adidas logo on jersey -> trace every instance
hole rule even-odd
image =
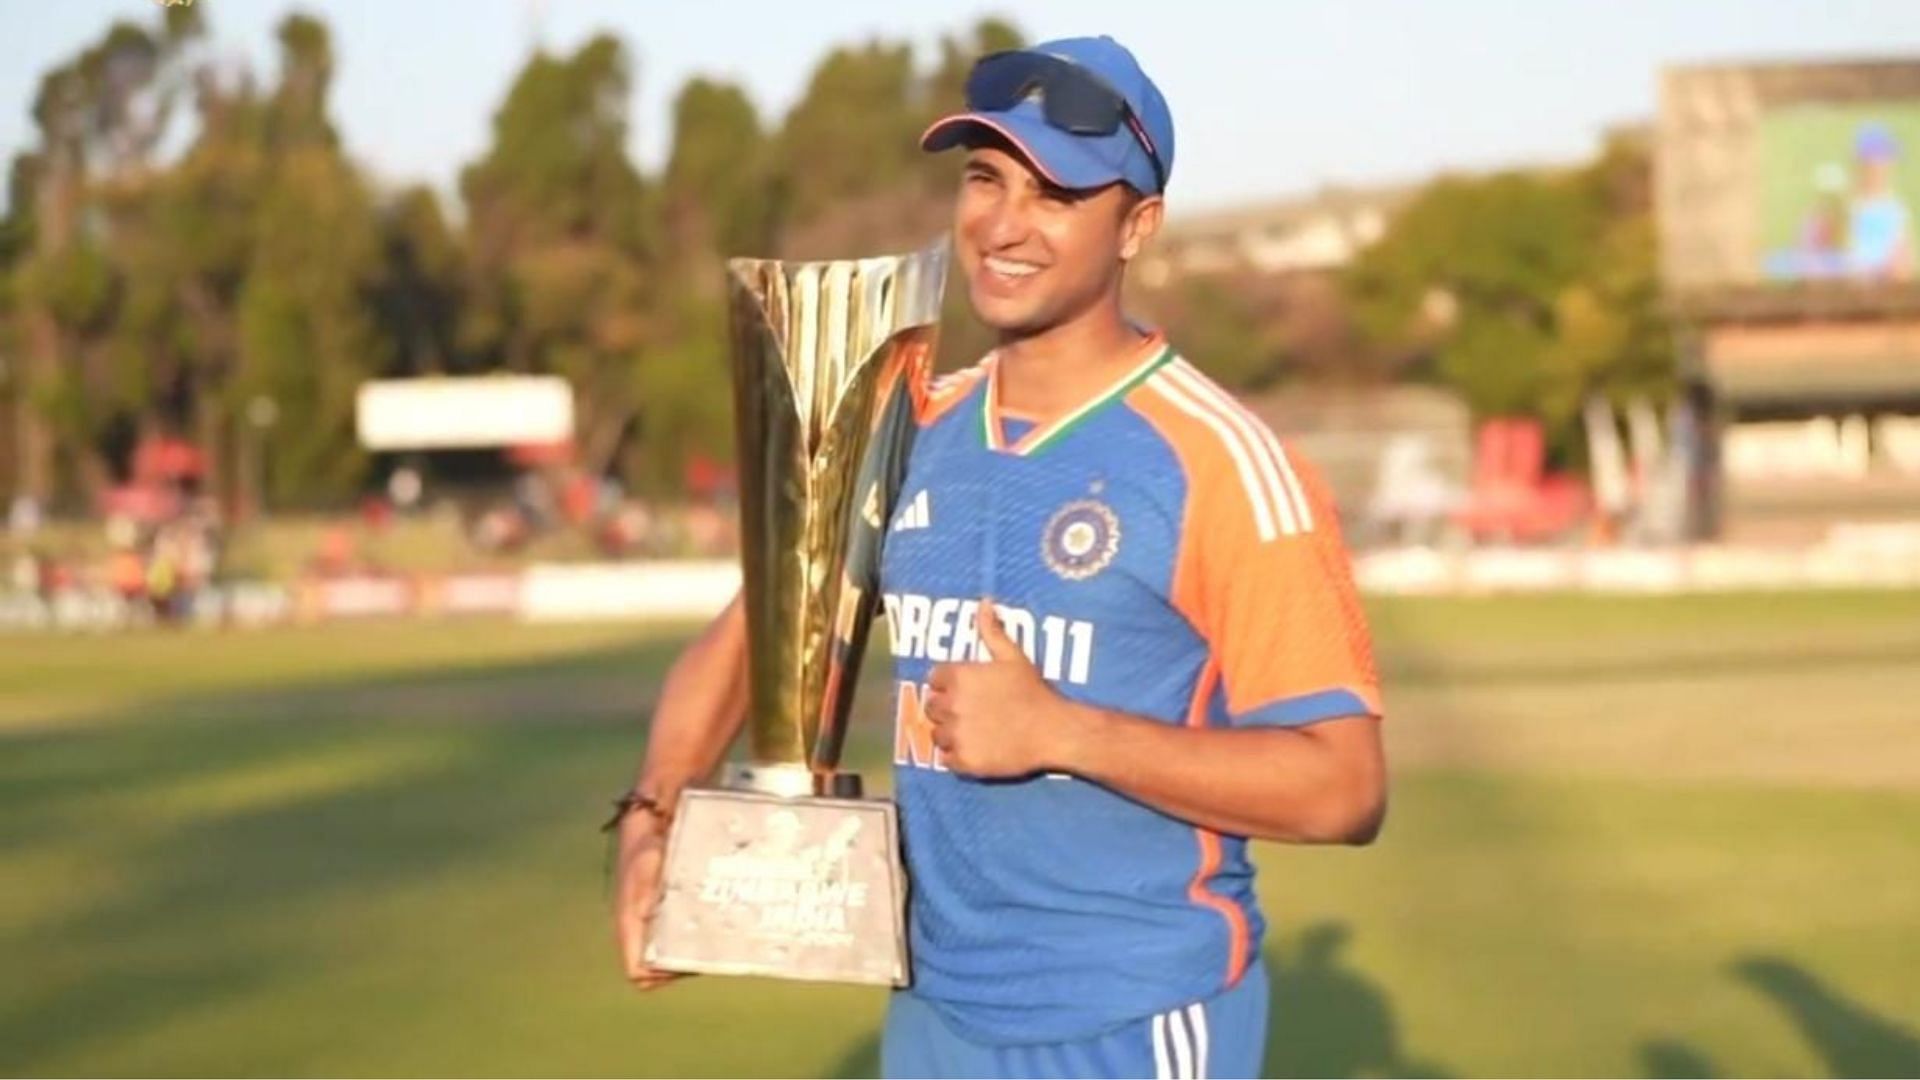
[[[930,500],[928,492],[923,489],[916,494],[901,507],[894,520],[891,531],[896,532],[928,528],[931,524],[930,515]]]

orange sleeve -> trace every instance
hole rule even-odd
[[[1271,434],[1258,419],[1200,383],[1169,376],[1161,399],[1145,403],[1178,451],[1189,483],[1172,585],[1173,601],[1208,643],[1223,682],[1228,713],[1233,724],[1294,726],[1351,715],[1382,716],[1382,703],[1370,636],[1331,497],[1317,469]]]
[[[1249,515],[1244,506],[1216,506],[1187,540],[1195,548],[1191,568],[1201,627],[1220,665],[1230,715],[1235,725],[1301,725],[1348,715],[1382,716],[1379,683],[1370,636],[1333,504],[1316,469],[1297,455],[1287,453],[1297,530],[1263,541],[1243,523]]]

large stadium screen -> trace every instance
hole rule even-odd
[[[1872,282],[1912,282],[1916,269],[1915,214],[1920,208],[1920,164],[1913,159],[1920,146],[1920,99],[1853,105],[1808,105],[1785,108],[1763,116],[1758,128],[1759,196],[1757,204],[1761,242],[1761,272],[1767,280],[1851,279]]]
[[[1920,195],[1920,59],[1849,63],[1722,65],[1675,68],[1663,73],[1656,139],[1655,179],[1663,272],[1670,288],[1695,296],[1735,291],[1772,293],[1842,282],[1858,296],[1920,287],[1920,253],[1915,237]]]

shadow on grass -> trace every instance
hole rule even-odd
[[[1785,1013],[1833,1075],[1853,1077],[1920,1076],[1920,1038],[1915,1031],[1850,1000],[1804,968],[1777,957],[1755,955],[1736,961],[1731,969],[1735,978],[1760,993]]]
[[[1266,1075],[1332,1077],[1392,1076],[1413,1077],[1445,1077],[1453,1072],[1434,1062],[1411,1056],[1404,1045],[1392,1000],[1385,987],[1349,963],[1342,954],[1352,933],[1344,923],[1320,922],[1304,927],[1291,942],[1283,942],[1268,952],[1272,991],[1265,1069]]]
[[[1772,955],[1749,955],[1728,965],[1732,977],[1776,1005],[1804,1038],[1830,1076],[1842,1077],[1907,1077],[1920,1075],[1920,1034],[1846,997],[1799,965]],[[1643,1071],[1650,1078],[1709,1078],[1727,1074],[1703,1049],[1677,1039],[1661,1038],[1645,1041],[1638,1050]]]
[[[878,1032],[873,1032],[860,1037],[842,1058],[826,1074],[831,1077],[852,1080],[852,1078],[880,1077],[880,1036]]]
[[[1649,1077],[1682,1080],[1708,1080],[1721,1074],[1711,1058],[1698,1048],[1676,1039],[1661,1038],[1645,1041],[1638,1050],[1642,1071]]]

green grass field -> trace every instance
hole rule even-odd
[[[365,625],[257,633],[0,639],[0,1072],[12,1074],[872,1074],[883,997],[877,991],[706,978],[640,997],[618,978],[605,913],[598,815],[635,763],[645,707],[679,634],[630,626],[542,628],[469,623]],[[1276,991],[1268,1069],[1293,1074],[1887,1075],[1920,1069],[1920,594],[1386,602],[1373,605],[1388,694],[1395,791],[1386,835],[1371,849],[1261,851]],[[887,734],[868,716],[854,756],[874,770]]]

